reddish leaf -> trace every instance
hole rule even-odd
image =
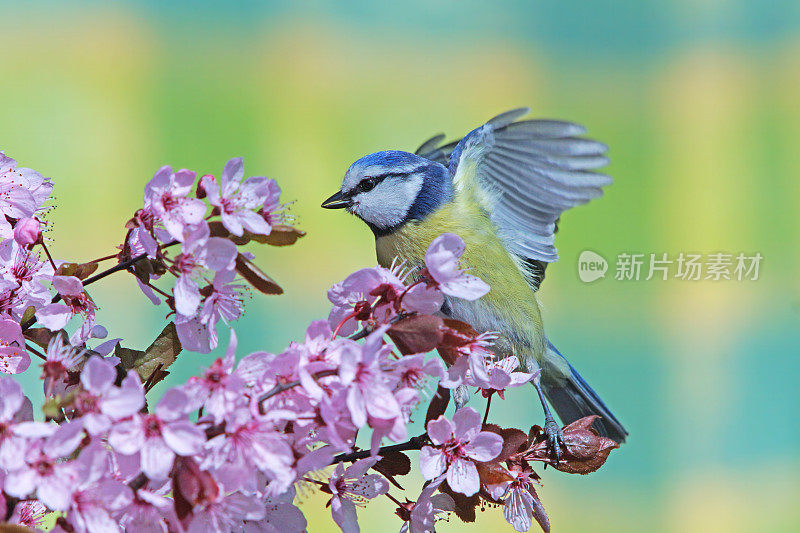
[[[605,463],[612,449],[619,448],[618,444],[611,439],[599,435],[592,425],[597,416],[593,415],[578,420],[562,428],[562,432],[564,443],[560,460],[554,467],[559,470],[567,473],[586,474],[596,471]],[[529,450],[525,452],[525,458],[529,460],[537,460],[548,462],[553,458],[543,433],[537,431],[534,435],[534,440],[531,444]]]
[[[172,488],[175,504],[175,508],[178,518],[183,521],[187,519],[196,505],[201,505],[210,501],[214,501],[219,493],[219,487],[211,474],[201,469],[191,457],[177,457],[174,466],[174,474],[172,478]]]
[[[77,267],[74,275],[80,279],[84,280],[93,274],[98,268],[98,263],[92,262],[77,265]]]
[[[252,241],[275,246],[285,246],[293,244],[300,238],[305,236],[305,232],[291,226],[285,225],[274,225],[269,235],[253,234],[244,229],[243,236],[232,235],[220,221],[211,221],[209,225],[211,236],[225,238],[230,240],[235,244],[239,246],[245,245]]]
[[[427,427],[428,422],[435,419],[444,414],[449,403],[451,395],[450,390],[441,386],[439,386],[436,393],[431,400],[426,413],[425,423],[425,427]]]
[[[42,328],[30,328],[23,332],[24,337],[46,350],[51,340],[57,332],[52,332],[46,328],[40,327]]]
[[[442,339],[437,349],[440,355],[447,365],[453,365],[460,355],[457,348],[469,343],[479,335],[470,325],[453,319],[443,318],[442,335]]]
[[[381,458],[372,468],[376,470],[382,474],[395,476],[400,475],[405,475],[409,473],[411,469],[411,461],[407,455],[399,451],[392,451],[394,452],[382,453]]]
[[[446,480],[439,486],[439,491],[452,497],[455,505],[454,513],[464,522],[470,523],[475,521],[476,515],[476,511],[475,510],[479,502],[479,496],[478,494],[468,497],[451,489]]]
[[[498,462],[494,461],[488,462],[477,462],[475,463],[481,483],[482,485],[497,484],[507,481],[513,481],[514,478],[510,475],[507,469]]]
[[[276,282],[253,263],[240,253],[236,259],[236,271],[257,290],[265,294],[272,295],[282,294],[283,290]]]
[[[54,276],[74,276],[79,264],[74,263],[62,263],[54,272]]]
[[[523,450],[528,440],[527,435],[521,430],[514,428],[502,428],[494,424],[487,424],[482,430],[495,433],[499,435],[503,438],[503,447],[499,455],[493,461],[498,463],[506,460],[516,453]]]
[[[217,220],[209,222],[210,236],[213,237],[219,237],[227,239],[231,241],[238,246],[242,246],[245,245],[251,241],[252,234],[251,234],[245,230],[242,236],[238,236],[231,234],[228,230],[222,223],[223,222]]]
[[[399,350],[404,355],[429,352],[438,346],[442,339],[442,319],[431,315],[414,315],[392,324],[387,333]]]
[[[546,533],[550,533],[550,523],[543,505],[532,484],[529,487],[529,491],[533,498],[533,516],[542,529]]]
[[[269,235],[265,236],[259,235],[258,241],[274,246],[281,246],[292,245],[301,237],[305,236],[305,232],[289,225],[274,225]]]
[[[411,462],[408,456],[401,452],[397,451],[380,454],[381,458],[372,468],[380,473],[390,481],[394,485],[402,490],[404,488],[393,478],[396,476],[405,475],[409,473],[411,469]]]

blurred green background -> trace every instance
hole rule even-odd
[[[528,104],[537,116],[580,121],[611,147],[613,184],[602,199],[564,215],[557,241],[562,260],[550,268],[542,292],[548,336],[604,397],[631,432],[630,440],[599,472],[584,478],[545,471],[540,492],[556,531],[800,531],[800,437],[798,379],[800,227],[797,208],[800,190],[800,5],[795,1],[708,0],[555,2],[316,2],[2,2],[0,149],[55,180],[57,207],[50,215],[56,257],[80,261],[112,253],[125,235],[124,223],[140,205],[143,186],[162,163],[218,175],[227,158],[244,155],[247,174],[276,177],[306,238],[290,249],[254,248],[258,262],[286,288],[283,297],[253,296],[238,327],[241,354],[258,349],[279,351],[313,319],[327,316],[326,288],[355,269],[375,264],[371,233],[355,218],[319,209],[353,159],[378,149],[412,149],[434,132],[461,135],[497,113]],[[613,261],[620,252],[661,253],[760,252],[764,257],[759,281],[615,281]],[[93,288],[101,322],[130,345],[144,348],[164,324],[164,308],[153,309],[128,276],[118,275]],[[514,390],[493,416],[500,423],[541,423],[541,409],[531,392]],[[612,261],[608,278],[586,285],[577,278],[577,256],[588,248]],[[400,527],[387,500],[360,511],[364,532]],[[322,496],[302,494],[311,532],[334,530]],[[506,527],[499,510],[489,509],[471,526],[443,522],[441,531],[479,531]],[[213,357],[185,354],[170,379],[179,382],[210,363]],[[24,378],[28,387],[37,387],[33,370]]]

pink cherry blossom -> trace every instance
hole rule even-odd
[[[284,221],[286,217],[285,213],[280,213],[284,206],[280,204],[280,198],[281,190],[277,182],[273,178],[266,181],[266,195],[262,207],[258,212],[271,227]]]
[[[491,289],[488,285],[477,277],[467,274],[459,268],[459,260],[465,250],[466,245],[460,236],[450,233],[445,233],[436,238],[429,247],[425,255],[425,261],[428,272],[442,292],[449,296],[470,300],[475,300],[486,294]]]
[[[53,303],[46,305],[37,311],[36,316],[38,320],[43,326],[52,331],[63,329],[71,318],[76,315],[82,315],[84,319],[77,339],[82,342],[89,338],[90,333],[95,323],[95,313],[97,306],[91,298],[85,291],[81,280],[74,276],[54,276],[52,280],[54,289],[62,296],[64,303]]]
[[[371,499],[388,492],[389,485],[386,479],[377,474],[365,474],[378,460],[378,456],[360,460],[345,468],[342,463],[337,464],[328,484],[332,494],[330,502],[333,519],[344,533],[356,533],[360,531],[357,521],[356,508],[356,503]]]
[[[387,377],[380,367],[391,350],[389,346],[383,344],[383,336],[387,328],[383,326],[368,336],[362,347],[354,343],[354,347],[343,352],[339,371],[339,375],[344,385],[348,387],[347,406],[350,411],[353,422],[358,428],[366,424],[368,415],[382,420],[394,420],[402,415],[399,404],[392,393],[393,383],[387,382]]]
[[[361,305],[374,306],[371,310],[371,317],[381,323],[388,323],[401,309],[409,312],[434,313],[440,309],[443,301],[441,293],[422,284],[416,284],[408,287],[404,284],[409,272],[401,263],[390,268],[378,267],[360,269],[347,277],[343,282],[334,285],[328,292],[328,298],[334,305],[329,316],[329,322],[334,329],[341,323],[339,330],[340,335],[350,335],[356,330],[357,324],[354,307]]]
[[[144,489],[139,489],[126,509],[121,511],[120,526],[126,531],[141,533],[167,533],[170,529],[167,524],[173,525],[172,530],[176,531],[180,530],[175,515],[174,504],[172,500],[152,491]]]
[[[267,235],[272,230],[266,219],[253,210],[263,208],[265,202],[271,194],[266,177],[249,177],[243,183],[244,171],[242,158],[234,158],[227,162],[222,172],[219,185],[212,176],[203,176],[201,184],[208,197],[209,203],[219,208],[222,224],[233,234],[239,236],[243,235],[245,229],[251,233]]]
[[[76,411],[82,415],[80,418],[87,432],[92,435],[98,435],[107,432],[113,422],[131,416],[137,412],[144,406],[145,400],[142,384],[138,376],[134,371],[130,371],[119,388],[113,385],[117,374],[113,364],[97,356],[92,356],[86,363],[81,373],[80,378],[82,389],[75,397],[74,404]]]
[[[231,329],[229,345],[223,358],[216,359],[208,369],[200,376],[192,376],[183,388],[189,400],[191,410],[203,407],[204,413],[211,416],[215,424],[219,424],[227,413],[231,412],[238,401],[242,400],[245,383],[241,377],[233,372],[237,342],[236,333]]]
[[[265,508],[255,495],[238,492],[225,493],[221,492],[206,493],[203,499],[196,503],[191,521],[186,529],[186,533],[227,533],[246,521],[257,521],[265,517]]]
[[[53,272],[52,267],[47,263],[40,261],[37,253],[20,246],[12,239],[7,239],[0,242],[0,315],[8,315],[12,318],[19,320],[27,308],[31,306],[37,309],[50,302],[52,296],[45,285],[49,285]]]
[[[177,333],[183,349],[204,354],[209,352],[217,346],[218,342],[217,334],[215,329],[209,327],[208,323],[203,323],[199,317],[184,317],[179,314],[175,321]]]
[[[484,390],[484,395],[495,391],[502,399],[505,389],[522,385],[528,382],[539,374],[538,370],[533,373],[519,372],[515,371],[519,365],[517,357],[511,356],[498,361],[492,361],[487,364],[487,379],[479,377],[475,377],[473,383]]]
[[[263,519],[256,521],[244,521],[244,531],[250,533],[303,533],[307,527],[307,521],[301,510],[294,505],[295,489],[292,487],[281,495],[265,498],[261,503],[264,508],[265,514]]]
[[[203,304],[199,314],[200,319],[212,329],[221,318],[226,324],[241,317],[243,309],[243,293],[246,287],[240,283],[234,283],[235,271],[219,271],[214,277],[212,284],[203,288]]]
[[[469,406],[456,411],[452,422],[442,415],[428,423],[428,434],[434,446],[423,447],[420,453],[420,467],[424,479],[434,479],[446,471],[447,484],[455,491],[470,497],[481,489],[478,474],[474,461],[489,461],[501,452],[503,440],[499,435],[481,430],[481,415]]]
[[[228,489],[235,490],[240,489],[253,492],[256,488],[255,474],[260,471],[269,481],[269,493],[278,494],[288,489],[296,480],[296,475],[292,468],[295,460],[293,451],[286,438],[277,429],[270,417],[254,418],[247,407],[237,409],[227,417],[225,432],[209,440],[206,445],[207,457],[200,465],[205,468],[215,468],[220,470],[219,478]]]
[[[10,378],[0,377],[0,471],[13,469],[23,465],[25,445],[24,437],[16,434],[15,429],[18,414],[23,407],[25,399],[20,386],[17,382]]]
[[[121,531],[118,521],[114,517],[131,503],[133,496],[131,489],[125,484],[108,476],[108,472],[112,468],[111,455],[98,441],[93,441],[84,448],[78,458],[74,463],[77,469],[79,482],[72,493],[67,518],[77,533],[90,533],[101,531],[112,533]]]
[[[0,318],[0,372],[8,374],[15,374],[23,372],[30,366],[30,357],[25,348],[25,342],[19,322],[4,318]]]
[[[445,373],[444,365],[441,359],[435,358],[430,358],[426,361],[424,354],[417,354],[402,357],[393,363],[393,372],[398,376],[400,384],[406,387],[415,388],[422,388],[423,384],[433,379],[442,377]]]
[[[517,469],[512,469],[508,471],[514,479],[508,486],[508,493],[504,500],[503,512],[505,520],[518,532],[525,532],[529,531],[533,523],[534,515],[537,511],[541,511],[541,504],[532,492],[533,490],[533,480],[530,472],[524,472]]]
[[[46,358],[42,365],[42,376],[44,383],[45,395],[50,396],[56,392],[57,387],[65,387],[69,378],[69,372],[75,370],[76,365],[81,361],[84,351],[76,349],[65,339],[63,334],[58,334],[53,337],[49,344],[45,354]]]
[[[13,513],[8,521],[9,524],[16,524],[30,528],[45,529],[45,518],[49,511],[42,503],[36,500],[24,500],[17,503]]]
[[[183,456],[195,454],[201,449],[206,439],[203,431],[187,419],[185,414],[188,400],[184,392],[177,389],[169,389],[156,406],[154,414],[137,414],[112,426],[109,435],[109,442],[118,452],[129,455],[137,452],[141,453],[141,469],[151,480],[164,480],[168,475],[176,455]]]
[[[216,330],[216,323],[221,319],[226,323],[237,319],[241,316],[243,309],[243,291],[245,287],[241,284],[233,282],[236,273],[232,271],[223,271],[216,274],[212,284],[204,286],[201,290],[202,298],[202,306],[195,316],[178,315],[175,322],[180,340],[186,349],[202,353],[208,353],[218,345],[218,338]]]
[[[161,222],[166,230],[173,239],[180,241],[184,241],[184,232],[190,227],[201,222],[205,215],[207,207],[202,200],[187,197],[192,190],[197,173],[184,169],[173,173],[171,167],[165,166],[160,168],[146,186],[144,195],[145,209]]]
[[[79,477],[76,464],[72,461],[61,461],[64,457],[69,456],[78,446],[83,438],[81,423],[77,421],[71,421],[63,424],[50,436],[45,439],[37,439],[28,443],[24,458],[24,464],[20,467],[9,471],[4,483],[5,493],[22,499],[35,492],[39,500],[53,510],[66,511]]]
[[[206,271],[223,271],[233,269],[237,254],[236,246],[229,240],[219,237],[209,237],[210,231],[207,223],[203,221],[188,232],[182,247],[182,253],[176,257],[171,267],[172,272],[178,275],[174,290],[175,302],[175,309],[179,314],[189,317],[195,314],[202,300],[197,280]]]
[[[444,476],[440,476],[439,478],[435,479],[423,488],[417,501],[410,505],[410,512],[408,512],[408,519],[400,529],[400,533],[427,533],[435,531],[435,523],[440,514],[444,514],[455,510],[455,503],[450,495],[442,493],[434,494],[444,480]]]
[[[15,160],[0,152],[0,239],[12,238],[13,233],[11,224],[6,220],[6,215],[13,219],[20,219],[31,216],[40,209],[49,196],[52,190],[52,183],[37,172],[28,168],[18,168]]]

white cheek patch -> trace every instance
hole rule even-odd
[[[367,222],[379,228],[389,228],[404,223],[407,214],[417,197],[423,184],[423,179],[421,175],[415,174],[404,178],[387,178],[380,183],[371,191],[353,196],[354,203],[351,208],[352,212]]]

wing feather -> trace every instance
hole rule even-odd
[[[541,278],[546,263],[557,261],[558,256],[554,243],[556,225],[562,213],[572,207],[583,204],[603,194],[603,188],[613,182],[609,176],[592,171],[608,164],[606,144],[578,136],[586,134],[586,128],[574,123],[556,120],[516,120],[529,111],[522,107],[497,116],[456,143],[439,147],[442,137],[438,136],[422,145],[418,154],[441,162],[441,157],[449,153],[449,167],[457,192],[477,191],[478,200],[483,203],[507,248]]]

